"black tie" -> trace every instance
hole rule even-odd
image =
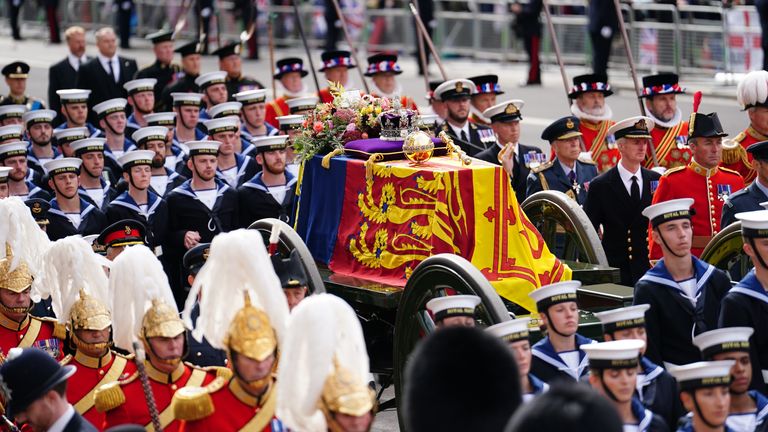
[[[631,178],[632,182],[630,190],[631,190],[631,199],[635,202],[639,202],[640,200],[640,191],[637,177],[634,174]]]
[[[117,82],[114,72],[112,61],[113,60],[108,60],[110,77],[112,78],[113,82]]]
[[[467,136],[464,130],[462,128],[461,132],[460,139],[465,142],[468,142]]]

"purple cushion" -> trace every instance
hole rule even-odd
[[[387,141],[376,138],[372,139],[356,140],[347,143],[344,147],[345,155],[354,158],[367,160],[372,154],[377,153],[382,154],[385,160],[390,160],[405,159],[402,149],[403,141]],[[434,155],[444,155],[446,152],[445,144],[438,138],[432,138],[435,148]]]

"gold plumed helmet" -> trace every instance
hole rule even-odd
[[[32,275],[28,266],[23,260],[19,262],[15,269],[10,270],[13,258],[11,246],[6,242],[6,257],[0,260],[0,288],[9,290],[16,293],[20,293],[27,289],[32,285],[33,279]]]
[[[334,359],[334,370],[327,378],[323,387],[321,402],[323,406],[322,409],[336,413],[340,413],[352,416],[361,416],[371,411],[375,405],[375,393],[371,388],[359,379],[349,370],[340,365],[336,359]]]
[[[185,327],[176,309],[167,303],[161,298],[153,298],[152,305],[145,313],[142,321],[141,336],[146,339],[154,337],[168,337],[172,338],[177,336],[185,331]]]
[[[224,342],[228,350],[233,351],[239,354],[258,361],[262,361],[276,351],[277,347],[277,340],[274,329],[272,328],[268,315],[262,310],[252,306],[247,292],[245,295],[245,306],[239,310],[231,321],[227,335]]]
[[[72,306],[70,312],[70,319],[72,330],[103,330],[111,326],[111,313],[105,305],[94,297],[89,295],[85,290],[81,289],[79,293],[79,298]]]

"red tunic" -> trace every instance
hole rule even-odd
[[[273,431],[273,425],[277,425],[274,430],[284,430],[275,416],[275,410],[276,394],[273,383],[267,393],[260,398],[255,398],[247,394],[233,376],[229,382],[208,391],[214,406],[214,413],[200,420],[184,422],[183,432],[234,431],[242,430],[247,423],[250,430]]]
[[[277,119],[277,117],[288,115],[291,113],[286,101],[286,97],[283,96],[267,103],[265,113],[265,121],[275,128],[279,128],[279,122]]]
[[[727,196],[743,188],[744,182],[741,176],[736,172],[725,168],[715,168],[708,170],[693,161],[686,167],[680,167],[669,170],[662,176],[653,197],[653,204],[679,198],[694,198],[693,208],[696,214],[692,218],[693,238],[692,245],[692,254],[698,257],[711,238],[719,232],[722,209]],[[649,227],[650,260],[656,260],[662,257],[661,247],[653,242]]]
[[[180,364],[177,370],[169,376],[153,368],[150,363],[145,363],[151,387],[165,432],[174,432],[179,430],[179,422],[174,420],[171,402],[173,395],[178,388],[189,386],[205,386],[216,378],[215,372],[198,368],[184,363]],[[126,401],[117,407],[106,412],[104,429],[114,426],[124,424],[138,424],[146,427],[151,426],[151,419],[138,373],[134,373],[131,377],[119,382]]]
[[[747,152],[746,148],[755,143],[768,140],[768,136],[763,135],[757,131],[751,126],[750,126],[736,136],[732,145],[724,145],[721,166],[738,172],[743,176],[746,185],[752,183],[756,176],[756,172],[752,167],[752,154]]]
[[[63,359],[64,342],[54,335],[55,321],[47,318],[39,318],[29,315],[23,320],[21,324],[0,313],[0,348],[3,356],[7,356],[11,348],[19,347],[23,348],[32,347],[42,348],[58,360]]]
[[[657,125],[651,132],[654,147],[659,165],[668,169],[683,166],[687,166],[692,159],[692,155],[690,150],[687,145],[688,125],[688,121],[683,121],[677,125],[670,128],[665,128]],[[646,168],[654,168],[654,163],[649,150],[644,164]]]
[[[70,364],[77,367],[75,374],[69,378],[67,388],[67,399],[84,418],[94,425],[100,425],[104,423],[104,414],[97,411],[94,407],[94,394],[96,389],[102,385],[107,383],[126,379],[136,372],[136,366],[131,357],[126,357],[111,351],[100,359],[88,356],[78,351],[74,356],[69,355],[59,363],[63,365]]]
[[[595,123],[584,119],[580,119],[580,129],[586,150],[591,152],[593,160],[596,164],[599,172],[604,172],[615,166],[619,162],[620,156],[618,149],[608,140],[608,129],[615,123],[611,120],[606,120]]]

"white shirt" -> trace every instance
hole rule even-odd
[[[147,214],[148,208],[148,204],[139,204],[138,206],[140,210],[141,213],[146,216]]]
[[[466,139],[469,140],[470,138],[470,133],[469,122],[467,121],[462,127],[458,127],[458,128],[449,123],[448,122],[449,127],[453,130],[456,136],[457,137],[461,138],[461,132],[464,131],[466,135]]]
[[[214,206],[216,201],[217,189],[213,188],[215,189],[197,190],[196,189],[195,193],[200,201],[204,203],[211,211]]]
[[[633,173],[629,172],[621,163],[617,164],[619,174],[622,181],[628,193],[631,197],[632,176],[636,176],[639,189],[640,197],[642,197],[643,191],[643,187],[641,171],[640,167],[638,167],[637,171]]]
[[[236,180],[237,182],[237,173],[238,169],[237,164],[231,168],[222,170],[220,171],[223,176],[230,187],[237,188]]]
[[[178,160],[177,156],[172,154],[170,155],[166,155],[164,166],[172,171],[175,171],[177,162]]]
[[[558,354],[571,371],[577,372],[579,365],[580,361],[579,356],[580,358],[579,350],[560,352]]]
[[[80,213],[65,213],[66,215],[77,229],[79,226],[82,220],[81,215]]]
[[[686,296],[691,302],[695,307],[696,303],[696,289],[697,281],[695,277],[694,277],[681,281],[677,282],[680,287],[682,288],[686,295]]]
[[[118,82],[120,78],[120,70],[119,63],[117,55],[113,56],[112,58],[108,58],[100,54],[98,54],[99,61],[107,74],[109,75],[110,71],[110,62],[112,65],[112,69],[114,74],[115,82]]]
[[[168,175],[158,175],[156,176],[152,176],[150,182],[151,186],[160,196],[164,196],[167,187],[168,179]]]
[[[75,71],[78,71],[80,66],[89,60],[85,54],[81,57],[79,58],[70,53],[67,56],[67,58],[69,63]]]
[[[729,428],[735,432],[747,432],[754,431],[756,427],[757,419],[757,415],[756,411],[751,413],[733,414],[729,415],[726,420],[726,424]]]
[[[268,187],[269,191],[269,192],[272,196],[277,202],[282,204],[282,203],[285,198],[287,190],[286,186],[282,185],[280,186],[276,186]]]
[[[65,428],[67,424],[75,415],[75,411],[72,405],[68,403],[68,406],[64,414],[52,424],[48,430],[48,432],[62,432]]]
[[[104,200],[104,193],[102,189],[100,188],[95,188],[91,189],[86,189],[86,194],[87,192],[88,196],[92,198],[96,204],[98,208],[101,208],[103,204]]]

